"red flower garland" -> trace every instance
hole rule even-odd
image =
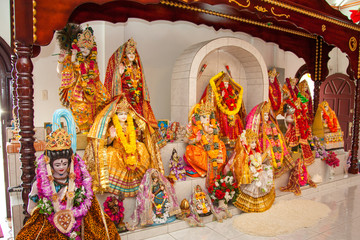
[[[111,197],[107,197],[107,198],[103,205],[104,206],[104,210],[105,212],[115,224],[119,224],[122,220],[124,217],[124,212],[123,201],[120,201],[117,197],[113,196],[109,196]],[[109,206],[109,202],[113,202],[116,201],[118,202],[117,206],[113,206],[111,207]],[[114,213],[114,208],[117,207],[118,207],[118,211]]]

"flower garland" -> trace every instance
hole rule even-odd
[[[66,193],[67,201],[61,201],[61,200],[56,192],[54,185],[54,179],[51,173],[51,169],[48,158],[42,154],[37,162],[37,175],[36,173],[37,181],[38,193],[40,200],[38,205],[40,209],[40,213],[48,215],[49,222],[58,229],[54,221],[54,217],[56,212],[64,210],[70,210],[73,214],[75,221],[71,230],[67,233],[64,234],[71,239],[80,240],[80,228],[82,219],[87,213],[91,206],[91,201],[93,197],[93,194],[91,186],[92,179],[83,161],[77,154],[73,159],[71,165],[72,170],[70,171],[69,178],[69,189]],[[74,187],[70,186],[73,181]],[[75,193],[70,190],[74,188]],[[74,204],[72,203],[72,199],[74,200]]]
[[[337,120],[336,116],[334,111],[330,110],[330,116],[328,115],[326,110],[325,109],[322,105],[319,106],[323,109],[322,110],[323,117],[327,125],[331,132],[336,132],[338,131]]]
[[[238,113],[241,107],[242,103],[243,92],[243,88],[241,86],[234,82],[232,82],[240,88],[240,91],[237,96],[238,98],[236,102],[236,104],[235,101],[236,94],[234,94],[234,98],[232,102],[228,99],[227,98],[228,102],[225,102],[225,105],[221,103],[225,100],[219,94],[216,87],[215,80],[217,79],[225,73],[223,72],[221,72],[210,79],[210,85],[215,95],[217,105],[221,112],[222,112],[227,115],[234,115]],[[235,107],[236,105],[235,109],[231,110],[226,103],[235,104]],[[231,98],[230,95],[229,98]]]
[[[139,103],[142,90],[143,87],[141,79],[141,73],[137,68],[133,68],[131,64],[131,62],[125,69],[124,73],[123,73],[127,78],[125,79],[126,83],[129,87],[130,94],[131,98],[131,104],[134,104]]]
[[[105,201],[103,204],[105,213],[109,216],[112,221],[117,225],[123,220],[124,216],[124,212],[123,201],[119,200],[117,197],[113,196],[109,196]],[[112,203],[114,203],[115,202],[114,206]]]
[[[302,116],[306,116],[306,110],[303,104],[301,104],[301,109],[300,109],[297,107],[295,105],[292,101],[288,100],[286,100],[286,103],[293,107],[295,110],[294,114],[295,116],[294,121],[295,119],[295,123],[299,130],[301,139],[307,139],[311,134],[311,128],[308,123],[307,118]]]
[[[266,136],[272,147],[270,148],[272,157],[272,163],[275,168],[279,168],[281,167],[283,163],[284,153],[282,150],[283,143],[275,125],[274,123],[270,122],[270,125],[269,123],[265,123],[265,132]]]
[[[124,147],[126,154],[131,155],[127,157],[125,161],[128,166],[133,166],[137,163],[135,154],[136,150],[136,134],[132,116],[129,113],[127,116],[127,131],[129,138],[130,142],[128,142],[126,137],[124,133],[118,117],[115,113],[112,118],[112,120],[116,130],[116,134],[118,139]]]
[[[279,84],[277,79],[275,76],[273,84],[270,80],[269,83],[270,81],[269,89],[269,93],[270,91],[269,97],[271,104],[272,107],[274,111],[278,111],[280,109],[281,103],[281,92]]]
[[[85,59],[82,53],[82,52],[76,43],[78,42],[75,39],[73,46],[72,44],[72,48],[77,50],[76,59],[78,61],[80,69],[81,75],[82,80],[84,81],[82,85],[85,89],[84,91],[88,94],[93,96],[96,92],[92,89],[88,87],[86,87],[86,84],[92,84],[94,80],[95,76],[95,65],[97,57],[97,48],[95,42],[94,44],[95,46],[90,50],[90,54],[87,58],[91,61],[89,61],[89,66],[87,69],[85,63]]]
[[[219,140],[218,131],[215,118],[215,114],[211,111],[210,118],[211,125],[215,126],[213,129],[213,133],[212,138],[213,136],[213,142],[212,146],[211,146],[206,137],[201,123],[199,114],[197,113],[194,114],[196,122],[196,127],[194,132],[196,136],[199,132],[201,136],[201,138],[200,142],[209,157],[212,164],[214,170],[217,170],[218,167],[217,160],[219,152]]]

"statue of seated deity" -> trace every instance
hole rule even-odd
[[[262,154],[258,141],[257,134],[250,129],[248,129],[242,133],[236,144],[232,170],[239,186],[239,194],[233,205],[245,212],[262,212],[268,210],[272,205],[275,199],[275,191],[273,177],[273,170],[272,166],[264,163],[266,161],[269,149]]]
[[[44,154],[39,157],[36,162],[36,174],[35,181],[32,185],[32,189],[29,195],[28,211],[31,216],[16,237],[17,240],[40,239],[38,240],[55,239],[63,240],[72,239],[121,239],[114,224],[107,215],[103,214],[99,204],[91,188],[91,177],[82,159],[75,153],[76,148],[72,142],[76,142],[76,135],[72,134],[72,140],[70,135],[63,128],[57,128],[47,139]],[[75,133],[75,123],[69,111],[62,109],[73,123],[67,123],[68,129],[72,128],[72,132]]]
[[[343,134],[342,130],[337,117],[334,111],[329,106],[328,102],[324,101],[319,104],[315,117],[315,119],[312,127],[313,131],[313,135],[318,137],[324,144],[326,150],[335,149],[344,147]]]
[[[263,102],[252,109],[248,115],[246,121],[247,122],[246,127],[248,129],[252,129],[256,133],[258,133],[261,152],[265,152],[268,148],[270,152],[269,158],[274,170],[274,174],[275,178],[280,177],[282,174],[291,169],[295,166],[295,162],[291,156],[286,143],[285,138],[280,129],[278,123],[276,119],[271,113],[271,106],[269,102]]]
[[[164,175],[162,175],[158,170],[154,169],[148,169],[145,174],[143,178],[139,187],[139,191],[136,197],[136,204],[135,209],[130,221],[128,222],[127,227],[129,230],[133,230],[139,227],[162,224],[171,222],[177,219],[176,218],[175,215],[181,213],[181,210],[178,203],[174,188]]]
[[[206,88],[199,102],[210,102],[214,110],[215,117],[219,124],[219,132],[218,134],[221,140],[232,148],[235,146],[235,142],[238,135],[240,135],[244,127],[244,120],[246,113],[245,107],[242,100],[243,98],[243,87],[234,81],[228,74],[224,72],[220,72],[220,73],[211,78],[209,84]]]
[[[122,192],[125,197],[134,197],[138,191],[139,185],[147,169],[154,168],[163,173],[163,166],[158,145],[154,140],[155,131],[149,125],[144,118],[139,115],[130,105],[124,95],[117,97],[99,113],[92,128],[89,133],[90,142],[86,148],[84,157],[91,173],[93,178],[93,188],[95,192],[109,192],[115,194]]]
[[[214,112],[210,102],[201,102],[201,104],[197,104],[193,109],[192,114],[190,114],[190,121],[187,127],[187,135],[189,144],[186,148],[185,157],[185,161],[189,166],[186,167],[187,175],[194,177],[207,177],[206,186],[208,187],[213,183],[214,179],[226,163],[226,150],[225,145],[219,138],[219,129],[216,121]]]

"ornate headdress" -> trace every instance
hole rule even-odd
[[[274,68],[268,71],[268,73],[269,77],[274,78],[278,76],[279,74],[276,70],[276,68]]]
[[[249,144],[254,141],[257,141],[258,138],[256,133],[251,129],[246,129],[246,131],[245,135],[247,143]]]
[[[303,90],[306,86],[309,90],[308,84],[306,80],[302,80],[304,81],[301,81],[298,85],[300,91],[303,92]]]
[[[271,106],[270,102],[265,102],[263,106],[263,113],[269,113],[270,111]]]
[[[95,44],[95,42],[93,34],[93,29],[90,27],[86,27],[86,28],[83,32],[78,35],[78,44],[77,42],[78,47],[82,47],[90,49],[92,49]]]
[[[198,114],[202,116],[206,115],[210,115],[212,113],[213,109],[213,107],[210,101],[206,101],[205,104],[202,100],[198,109]]]
[[[296,83],[294,84],[295,86],[298,81],[298,79],[296,78],[290,78],[292,77],[288,78],[290,84],[292,85],[293,81],[294,82]]]
[[[133,38],[130,38],[126,44],[126,54],[130,54],[129,53],[135,54],[136,48],[136,43]]]
[[[116,112],[129,112],[129,106],[130,106],[125,96],[123,96],[119,103],[118,102]]]
[[[47,136],[47,140],[45,148],[45,150],[49,150],[52,151],[70,149],[71,147],[71,135],[68,134],[64,129],[60,128],[57,129],[57,130],[51,133],[51,135]]]

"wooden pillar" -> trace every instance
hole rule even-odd
[[[359,173],[358,164],[358,158],[359,142],[359,138],[360,110],[360,80],[359,75],[356,80],[355,101],[355,107],[354,116],[352,137],[351,158],[350,168],[349,168],[348,172],[353,174],[357,174]]]
[[[18,105],[18,114],[20,129],[20,134],[21,138],[20,141],[21,145],[20,150],[20,160],[22,164],[22,173],[21,178],[22,182],[21,186],[23,187],[22,194],[24,214],[28,217],[29,216],[27,212],[28,196],[31,190],[31,183],[35,175],[35,167],[34,163],[36,158],[35,156],[34,141],[34,124],[33,95],[34,92],[32,75],[33,65],[31,60],[32,50],[32,46],[24,44],[18,41],[15,44],[16,48],[15,52],[17,57],[16,62],[16,77]]]

